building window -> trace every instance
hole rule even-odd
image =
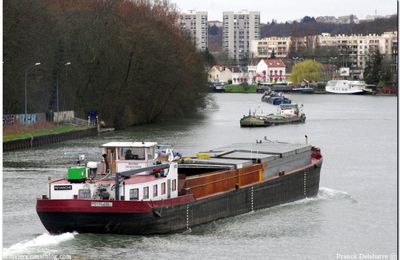
[[[176,179],[175,179],[173,180],[172,181],[172,191],[176,191]]]
[[[138,200],[139,198],[139,189],[137,188],[133,189],[130,189],[130,197],[129,195],[130,200]]]
[[[161,184],[161,195],[164,195],[166,192],[166,183],[165,182]]]
[[[91,194],[90,189],[79,189],[78,192],[79,198],[86,198],[90,199],[91,198]]]
[[[153,185],[153,197],[157,197],[158,195],[158,185]]]
[[[149,197],[149,187],[144,187],[143,190],[143,199],[148,199]]]

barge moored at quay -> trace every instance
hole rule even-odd
[[[104,162],[85,162],[82,157],[78,164],[67,169],[67,178],[48,181],[48,194],[37,200],[36,209],[42,223],[49,232],[54,234],[75,231],[83,233],[144,234],[159,234],[183,231],[208,222],[310,197],[316,196],[318,192],[322,159],[320,149],[307,144],[293,144],[278,142],[259,142],[253,143],[242,143],[214,149],[189,157],[177,157],[171,149],[160,154],[157,150],[158,145],[154,142],[112,142],[102,145]]]

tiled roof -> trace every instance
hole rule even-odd
[[[266,63],[268,67],[286,67],[286,66],[282,60],[280,59],[263,59],[265,63]]]

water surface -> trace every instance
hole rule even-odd
[[[276,107],[262,102],[260,94],[210,94],[215,101],[193,118],[179,118],[166,122],[137,127],[102,135],[24,151],[5,153],[3,157],[3,244],[5,256],[32,255],[70,255],[96,259],[178,259],[182,258],[197,259],[252,259],[337,259],[339,255],[355,255],[370,253],[377,255],[389,255],[396,252],[396,164],[397,160],[396,97],[320,95],[289,95],[297,104],[303,104],[307,119],[304,124],[277,126],[266,128],[240,128],[239,123],[241,116],[256,109],[260,112],[271,113],[276,111]],[[85,153],[91,159],[101,159],[100,144],[111,141],[155,141],[173,146],[185,155],[237,142],[254,142],[258,139],[304,143],[307,134],[309,143],[320,147],[324,156],[319,193],[317,197],[283,205],[213,222],[193,229],[189,232],[158,236],[133,236],[66,233],[58,236],[49,236],[35,213],[35,199],[46,193],[47,177],[62,178],[66,175],[66,167],[75,162],[77,153]]]

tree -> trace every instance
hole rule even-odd
[[[208,29],[208,34],[211,35],[215,35],[219,34],[220,30],[220,28],[215,25],[211,26],[209,26]]]
[[[24,0],[13,0],[4,3],[4,54],[5,60],[4,73],[4,113],[23,113],[23,105],[24,71],[36,62],[42,62],[41,66],[31,70],[29,74],[29,93],[28,112],[44,112],[55,105],[55,89],[57,78],[59,79],[60,105],[69,110],[75,110],[78,116],[85,117],[88,111],[96,110],[107,125],[119,128],[187,114],[204,105],[207,88],[207,77],[204,67],[204,57],[193,45],[190,38],[177,25],[178,13],[165,1],[87,0],[83,1],[67,0],[44,0],[40,1]],[[72,63],[68,68],[68,80],[64,65],[67,61]]]
[[[382,78],[382,64],[383,58],[379,51],[379,50],[373,54],[368,57],[367,63],[364,72],[364,78],[367,84],[375,84],[377,85]]]
[[[316,21],[314,17],[306,16],[301,20],[301,23],[315,23]]]
[[[323,65],[313,60],[305,60],[299,63],[298,63],[293,67],[292,72],[289,78],[290,81],[296,84],[300,84],[303,80],[312,81],[319,81],[323,78],[322,77],[321,69]]]
[[[385,57],[379,53],[378,49],[376,52],[369,56],[367,62],[366,67],[364,71],[364,78],[367,83],[376,85],[380,87],[384,85],[384,83],[392,83],[395,79],[395,72],[393,68],[393,60],[389,57]]]
[[[203,53],[204,58],[205,62],[208,66],[209,67],[211,67],[216,64],[216,62],[214,57],[209,51],[207,47]]]

